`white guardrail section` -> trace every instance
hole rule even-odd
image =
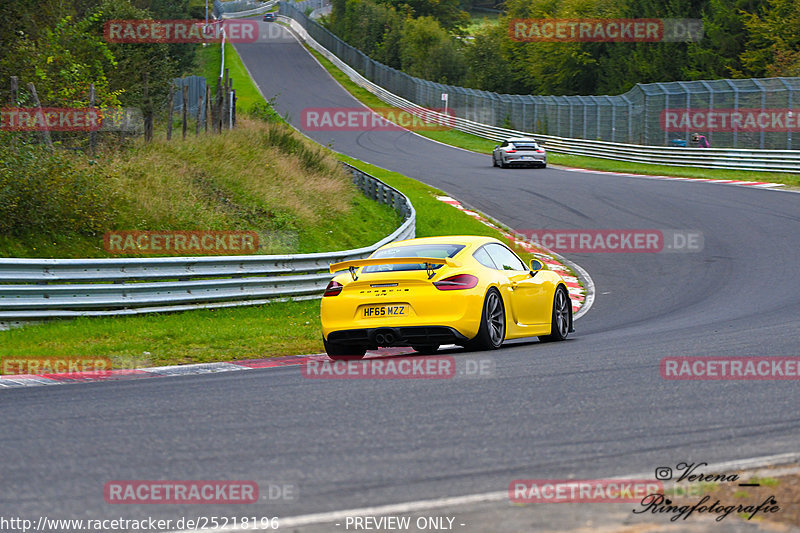
[[[349,165],[345,165],[352,173],[353,182],[366,196],[390,206],[403,215],[405,221],[395,232],[369,247],[325,253],[286,255],[259,255],[208,257],[117,258],[105,259],[36,259],[0,258],[0,322],[83,316],[121,315],[243,305],[259,305],[275,299],[286,298],[302,299],[319,298],[332,276],[328,271],[329,263],[366,257],[381,246],[394,241],[415,238],[415,210],[407,197],[387,184]]]
[[[229,19],[246,17],[254,15],[262,14],[273,9],[276,4],[278,0],[272,0],[255,9],[243,11],[225,13],[221,13],[220,18],[223,19]]]
[[[278,18],[288,23],[296,34],[345,73],[353,82],[374,94],[384,102],[431,121],[435,121],[461,131],[492,140],[498,141],[515,136],[532,136],[545,143],[548,150],[573,155],[597,157],[631,162],[740,170],[786,172],[800,172],[800,151],[696,148],[646,146],[548,136],[496,127],[433,111],[393,94],[368,80],[330,51],[311,38],[303,26],[292,18],[282,15]]]

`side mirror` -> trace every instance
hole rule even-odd
[[[495,145],[497,146],[494,146],[494,150],[498,149],[499,147],[499,145]]]
[[[544,269],[544,264],[540,261],[536,259],[531,259],[530,264],[530,268],[531,272],[536,272]]]

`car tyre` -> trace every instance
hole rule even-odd
[[[413,349],[418,353],[422,355],[431,355],[437,352],[439,348],[439,345],[421,345],[419,346],[412,346]]]
[[[354,348],[334,343],[330,343],[324,339],[323,340],[324,348],[330,359],[337,360],[359,360],[363,358],[367,349],[363,348]]]
[[[571,301],[566,290],[560,285],[556,290],[554,297],[553,306],[551,328],[551,334],[538,337],[541,342],[563,341],[568,337],[571,327]]]
[[[497,161],[494,155],[492,157],[492,161],[493,167],[498,167]]]
[[[491,350],[499,348],[505,339],[506,326],[505,317],[505,311],[502,297],[496,288],[490,288],[487,292],[483,305],[481,321],[478,333],[475,338],[468,343],[465,347],[469,350]]]

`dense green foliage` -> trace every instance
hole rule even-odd
[[[9,76],[19,76],[21,104],[29,104],[26,85],[33,81],[43,106],[82,106],[88,104],[88,86],[94,83],[97,105],[133,106],[147,109],[164,101],[170,80],[190,68],[193,63],[196,46],[191,44],[138,44],[106,42],[103,33],[105,22],[116,19],[188,19],[187,0],[63,0],[59,2],[42,2],[31,0],[3,0],[0,10],[0,102],[9,102]],[[149,98],[144,98],[145,84]]]
[[[88,165],[64,152],[49,153],[43,145],[28,143],[5,134],[0,136],[0,235],[19,237],[57,232],[69,235],[93,236],[112,224],[117,212],[114,206],[118,197],[96,165]]]
[[[235,128],[218,135],[202,135],[167,141],[160,136],[150,143],[135,142],[122,151],[106,149],[92,159],[79,152],[57,150],[51,153],[43,144],[12,133],[0,133],[0,257],[101,257],[113,255],[103,247],[103,235],[109,231],[246,230],[259,234],[259,253],[278,254],[357,248],[377,242],[399,226],[402,218],[391,208],[359,194],[350,177],[328,151],[279,122],[251,119],[242,113]],[[253,115],[263,115],[263,111],[253,110]]]
[[[477,33],[467,39],[463,34],[463,18],[454,14],[455,4],[430,0],[334,0],[333,12],[327,24],[333,32],[378,61],[425,79],[510,94],[621,94],[637,83],[707,79],[800,75],[800,1],[791,0],[505,0],[503,14],[496,23],[478,26]],[[585,42],[519,42],[511,39],[508,30],[510,21],[519,18],[688,18],[703,20],[704,36],[699,42],[621,43]]]
[[[236,128],[218,135],[192,135],[166,142],[158,120],[155,140],[149,143],[123,132],[101,132],[90,154],[86,132],[50,132],[55,150],[48,148],[39,132],[0,132],[0,257],[94,257],[110,255],[103,247],[103,234],[112,230],[153,230],[232,229],[254,231],[260,235],[260,253],[303,253],[365,246],[377,242],[401,223],[396,212],[359,194],[350,179],[330,154],[284,125],[257,91],[231,46],[227,46],[226,63],[237,82],[239,113]],[[19,78],[19,105],[34,105],[26,84],[33,83],[43,107],[84,107],[89,105],[90,85],[95,87],[95,105],[141,108],[145,115],[164,111],[171,79],[199,69],[219,72],[219,45],[108,42],[104,33],[107,20],[185,19],[202,16],[201,5],[183,0],[62,0],[52,3],[27,0],[4,0],[0,5],[0,107],[10,106],[11,75]]]
[[[375,59],[391,67],[403,70],[415,76],[447,83],[457,83],[463,80],[467,68],[460,43],[453,37],[469,19],[467,12],[459,11],[457,3],[415,1],[410,4],[376,0],[333,0],[333,13],[328,22],[332,30],[354,46]]]

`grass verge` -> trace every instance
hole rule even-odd
[[[245,110],[251,109],[255,104],[264,102],[264,100],[255,84],[252,80],[234,47],[230,43],[226,43],[225,48],[225,64],[234,83],[234,89],[236,90],[237,106]]]
[[[262,106],[265,102],[257,87],[250,77],[244,65],[234,47],[229,43],[225,44],[225,64],[231,78],[232,78],[237,100],[237,113],[246,113],[256,106]],[[196,56],[196,71],[197,75],[205,77],[212,88],[212,95],[216,90],[216,81],[220,75],[221,61],[220,49],[218,44],[209,44],[198,49]]]
[[[219,77],[221,56],[218,44],[207,43],[204,45],[200,45],[196,52],[195,59],[196,66],[194,72],[190,73],[200,76],[205,77],[208,83],[216,83],[213,81]]]
[[[1,358],[26,357],[83,356],[110,357],[113,361],[137,360],[144,363],[136,366],[153,366],[237,360],[295,354],[320,352],[322,348],[319,319],[319,300],[283,302],[261,306],[212,310],[201,310],[178,313],[120,317],[84,318],[44,323],[0,332],[0,342],[3,347]]]
[[[107,257],[112,255],[103,248],[103,235],[109,231],[137,230],[142,231],[232,230],[257,232],[261,245],[258,254],[306,253],[356,248],[373,244],[394,230],[402,222],[396,212],[363,196],[352,184],[351,179],[329,152],[282,124],[241,118],[236,128],[218,134],[138,143],[130,149],[107,154],[93,162],[80,155],[40,153],[38,148],[21,148],[18,152],[0,149],[0,229],[0,257]],[[21,154],[12,166],[3,162],[14,159],[15,153]]]
[[[181,313],[111,318],[83,318],[67,321],[58,321],[0,332],[0,343],[4,346],[3,357],[36,356],[99,356],[127,360],[131,359],[144,360],[153,365],[168,365],[261,358],[302,353],[318,353],[322,351],[318,300],[280,302],[254,307],[191,311]],[[375,176],[401,191],[409,197],[417,213],[416,233],[418,237],[454,234],[484,235],[502,238],[496,230],[436,199],[443,192],[408,177],[341,155],[339,158]],[[518,252],[525,260],[530,256],[518,248]]]

